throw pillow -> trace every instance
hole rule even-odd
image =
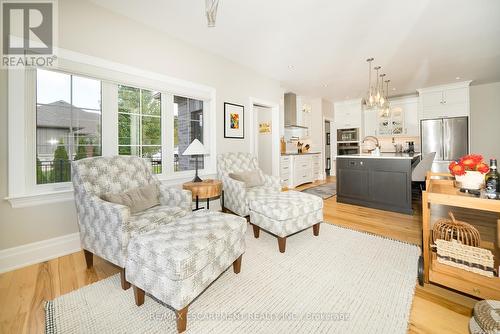
[[[250,170],[252,171],[248,171],[237,173],[229,173],[229,177],[238,181],[244,182],[246,187],[249,188],[263,185],[264,181],[261,175],[259,170]]]
[[[143,211],[152,207],[160,204],[159,199],[159,193],[158,188],[156,184],[130,189],[122,193],[115,194],[111,193],[104,194],[101,198],[106,201],[127,206],[129,207],[132,214]]]

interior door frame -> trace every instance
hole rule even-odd
[[[326,164],[326,152],[325,154],[326,141],[325,122],[328,121],[330,122],[330,161],[331,167],[330,176],[332,176],[333,163],[336,152],[333,151],[334,147],[333,143],[336,138],[336,134],[334,124],[334,120],[332,117],[322,116],[322,125],[321,129],[322,135],[322,147],[321,151],[322,161],[322,167],[321,171],[322,175],[322,179],[326,179],[326,174],[325,170]]]
[[[272,175],[279,176],[280,150],[280,136],[279,103],[272,102],[257,98],[250,97],[248,106],[250,111],[249,115],[250,117],[251,131],[249,131],[249,135],[251,148],[250,150],[258,159],[258,130],[259,132],[258,123],[258,118],[255,112],[254,107],[255,105],[263,107],[270,108],[272,112],[271,124],[272,158]]]

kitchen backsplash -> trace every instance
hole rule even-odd
[[[420,137],[394,137],[394,143],[392,137],[378,137],[379,143],[381,147],[381,152],[396,152],[396,149],[395,144],[401,144],[403,148],[404,150],[405,148],[405,144],[409,141],[413,141],[414,143],[415,152],[420,152]]]

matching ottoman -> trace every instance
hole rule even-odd
[[[143,305],[145,292],[173,308],[176,313],[178,331],[183,332],[186,326],[188,304],[192,301],[233,263],[234,273],[239,273],[242,255],[245,250],[245,235],[247,224],[245,219],[234,215],[201,210],[178,219],[153,231],[138,235],[129,242],[128,249],[128,257],[126,267],[126,278],[134,287],[135,299],[138,306]]]
[[[259,238],[259,233],[261,228],[274,235],[278,238],[279,251],[284,254],[286,246],[286,238],[291,235],[310,227],[313,226],[313,233],[315,236],[319,235],[319,225],[323,220],[323,201],[320,197],[296,191],[287,191],[278,193],[262,194],[255,198],[249,200],[250,217],[250,222],[252,225],[255,238]]]

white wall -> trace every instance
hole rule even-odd
[[[500,159],[500,82],[490,83],[491,84],[474,85],[470,87],[471,131],[471,152],[483,155],[487,161],[491,158],[495,158]]]
[[[217,95],[217,153],[232,151],[250,152],[251,148],[249,133],[251,126],[251,108],[248,104],[249,96],[280,104],[283,92],[278,81],[266,77],[242,66],[218,56],[193,47],[160,32],[122,16],[115,14],[92,3],[80,0],[59,0],[59,46],[62,48],[178,78],[214,87]],[[74,204],[70,202],[18,209],[12,209],[6,200],[0,200],[0,250],[24,244],[77,232],[76,218]],[[0,71],[0,199],[6,198],[7,194],[7,76],[5,69]],[[245,105],[245,140],[223,138],[223,105],[224,101]]]

